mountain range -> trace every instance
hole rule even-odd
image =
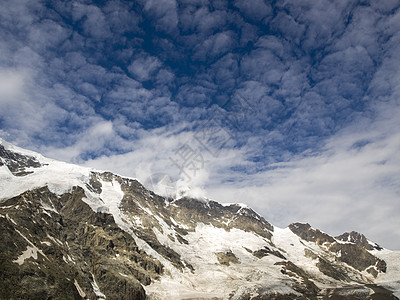
[[[362,234],[353,231],[334,237],[317,229],[306,223],[294,223],[285,228],[278,228],[244,204],[223,204],[207,199],[196,199],[185,197],[174,199],[162,197],[145,188],[138,180],[108,172],[91,169],[46,158],[37,153],[22,149],[0,139],[0,270],[0,299],[303,299],[400,299],[400,252],[388,250],[369,240]]]

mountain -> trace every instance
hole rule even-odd
[[[353,232],[334,237],[303,223],[295,223],[284,229],[276,227],[244,204],[221,204],[215,201],[186,198],[168,199],[155,194],[134,179],[48,159],[36,153],[21,149],[0,139],[0,259],[0,299],[397,299],[400,295],[400,252],[384,249],[361,234]]]

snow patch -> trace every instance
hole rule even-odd
[[[42,250],[38,249],[32,242],[17,229],[14,230],[27,241],[30,246],[31,247],[28,246],[26,250],[19,256],[17,260],[13,261],[14,262],[20,264],[18,265],[22,265],[27,258],[32,257],[35,259],[37,259],[37,254],[38,252],[44,257],[48,260],[50,259],[44,254]],[[35,249],[33,250],[29,249],[31,248]]]
[[[85,293],[79,285],[76,279],[74,280],[74,284],[79,294],[83,299],[86,295]]]
[[[379,273],[376,282],[389,289],[393,291],[396,297],[400,298],[400,251],[393,251],[385,249],[380,250],[373,250],[369,252],[379,258],[384,260],[387,264],[387,268],[386,273]]]
[[[55,243],[61,245],[59,246],[63,246],[63,244],[60,240],[53,237],[48,234],[47,233],[47,238],[48,238]]]
[[[93,280],[93,282],[91,284],[93,288],[93,290],[95,294],[97,297],[97,299],[106,299],[106,296],[101,292],[99,287],[96,281],[95,277],[93,273],[91,273]]]
[[[26,250],[15,260],[13,262],[18,264],[21,265],[25,262],[25,260],[31,257],[36,260],[38,256],[37,253],[38,253],[38,249],[36,247],[28,246]]]
[[[155,282],[149,286],[145,286],[146,292],[150,295],[150,299],[181,299],[192,298],[211,299],[212,297],[226,299],[232,292],[239,296],[244,291],[251,291],[261,284],[267,288],[274,286],[279,292],[297,294],[291,288],[282,283],[283,276],[280,272],[280,267],[273,264],[282,259],[272,255],[258,259],[243,247],[253,251],[260,250],[266,246],[271,247],[265,239],[253,233],[234,228],[229,231],[209,225],[199,223],[194,231],[189,231],[185,238],[189,244],[182,244],[177,241],[170,240],[167,236],[169,234],[173,235],[172,230],[165,222],[158,220],[162,228],[163,233],[156,229],[153,230],[158,240],[181,255],[182,260],[192,265],[195,269],[194,273],[188,270],[178,274],[166,275],[162,276],[160,280]],[[232,263],[228,266],[220,264],[217,258],[216,252],[232,252],[240,263]]]

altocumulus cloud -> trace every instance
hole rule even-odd
[[[220,201],[248,203],[276,225],[283,226],[295,221],[309,221],[315,226],[334,234],[347,230],[358,230],[388,247],[399,249],[400,179],[399,139],[400,75],[400,14],[398,1],[274,1],[174,1],[56,1],[5,1],[0,2],[0,135],[7,140],[58,159],[109,170],[147,182],[152,174],[164,174],[177,189],[195,197],[210,197]],[[170,159],[179,157],[183,149],[192,149],[201,165],[196,171],[178,168]],[[225,143],[205,145],[200,138],[205,128],[226,139]],[[189,179],[183,171],[192,173]]]

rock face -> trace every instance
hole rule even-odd
[[[336,239],[341,241],[353,243],[358,245],[362,247],[367,250],[380,250],[384,249],[377,244],[372,242],[369,242],[367,238],[364,235],[354,231],[353,231],[349,233],[348,232],[344,233],[341,235],[336,237]]]
[[[24,176],[34,172],[32,171],[27,171],[26,168],[38,168],[42,165],[34,157],[26,155],[22,155],[18,153],[11,151],[6,150],[3,145],[0,144],[0,158],[1,156],[0,165],[1,166],[5,164],[12,174],[16,176]]]
[[[359,271],[366,271],[376,277],[381,272],[385,273],[387,268],[385,261],[376,257],[366,250],[383,250],[378,246],[373,247],[363,235],[355,232],[342,234],[336,239],[322,232],[317,229],[313,229],[309,224],[295,223],[288,226],[297,235],[303,239],[310,242],[314,242],[320,245],[324,245],[328,251],[333,253],[336,257],[337,261],[343,262]],[[336,268],[323,259],[319,258],[319,262],[317,265],[324,274],[339,279],[347,279],[345,270],[339,271],[340,269]],[[340,241],[345,241],[349,243],[343,243]]]
[[[334,243],[335,239],[327,234],[320,231],[320,230],[312,228],[308,223],[304,224],[305,223],[294,223],[289,225],[290,230],[300,237],[301,238],[306,241],[318,243],[316,244],[321,245],[325,243]]]
[[[109,172],[100,172],[50,160],[2,142],[0,146],[0,247],[0,299],[271,299],[397,299],[390,288],[397,285],[400,254],[383,249],[368,241],[363,235],[352,232],[334,238],[306,224],[296,223],[285,229],[276,228],[248,207],[239,204],[223,205],[215,201],[184,198],[175,200],[163,198],[146,189],[136,180],[119,176]]]
[[[273,226],[262,217],[249,208],[237,204],[233,204],[228,206],[224,206],[214,201],[209,201],[205,202],[194,199],[182,198],[175,201],[169,208],[170,214],[172,214],[176,220],[193,230],[199,222],[206,224],[210,224],[216,227],[223,228],[227,230],[231,228],[237,228],[249,232],[254,232],[265,238],[270,239],[272,235]]]
[[[50,192],[46,187],[24,193],[1,203],[0,209],[3,217],[0,218],[1,227],[0,236],[4,243],[0,244],[1,257],[0,264],[2,266],[0,287],[2,299],[75,299],[80,297],[76,286],[80,286],[88,299],[96,299],[96,292],[93,286],[98,286],[99,290],[104,291],[108,299],[145,299],[145,292],[141,284],[149,284],[162,273],[162,265],[139,249],[132,237],[116,225],[112,216],[108,214],[94,212],[82,199],[85,195],[83,189],[77,187],[60,197]]]

